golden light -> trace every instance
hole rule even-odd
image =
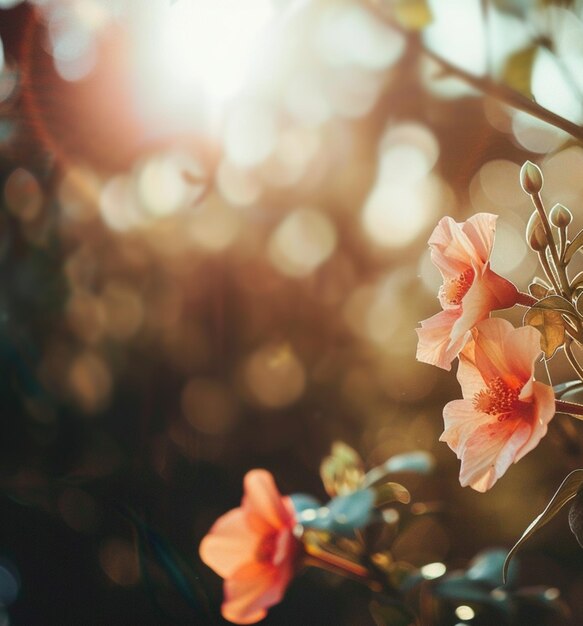
[[[214,0],[210,2],[203,0],[178,0],[158,7],[158,11],[152,11],[145,29],[137,28],[138,58],[142,83],[141,87],[167,111],[172,109],[187,114],[187,108],[180,108],[188,103],[191,117],[196,117],[196,110],[203,106],[205,114],[217,112],[221,106],[240,91],[247,81],[275,12],[270,0]],[[196,125],[193,119],[189,125]]]
[[[456,608],[455,613],[458,618],[463,620],[468,621],[474,618],[475,614],[474,610],[470,607],[466,605],[461,605]]]

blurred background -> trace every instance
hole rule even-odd
[[[500,0],[316,0],[293,2],[286,0],[0,0],[0,607],[0,626],[220,623],[221,581],[198,561],[198,543],[217,517],[240,503],[243,473],[256,466],[271,470],[282,493],[307,492],[325,498],[317,468],[333,442],[341,439],[358,450],[370,468],[393,454],[422,449],[438,459],[433,476],[407,482],[415,500],[440,502],[439,513],[413,521],[394,541],[394,556],[413,565],[445,563],[448,571],[463,568],[482,548],[511,546],[542,508],[567,471],[582,465],[579,425],[557,416],[541,445],[484,495],[459,487],[456,456],[440,443],[443,404],[461,395],[454,374],[415,362],[417,322],[438,311],[439,275],[430,263],[426,242],[437,221],[446,214],[460,221],[481,210],[500,214],[492,267],[525,291],[538,266],[522,235],[532,209],[519,184],[519,167],[528,157],[544,168],[544,201],[568,205],[583,228],[583,148],[565,133],[471,87],[424,51],[431,50],[465,72],[487,76],[577,124],[583,123],[583,15],[580,2]],[[562,513],[522,552],[522,583],[547,588],[569,608],[548,618],[541,608],[540,623],[583,624],[583,557]],[[298,578],[265,624],[372,625],[367,592],[354,584],[310,572]],[[144,525],[156,531],[193,567],[207,595],[214,621],[186,603],[167,580],[156,541],[142,542]],[[455,613],[455,603],[444,607],[438,625],[507,623],[487,612]],[[551,361],[553,384],[573,378],[559,354]],[[519,324],[520,311],[506,316]]]

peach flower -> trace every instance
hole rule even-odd
[[[439,441],[445,441],[461,460],[460,483],[482,492],[490,489],[509,467],[535,448],[547,431],[547,426],[555,412],[555,399],[552,387],[533,380],[534,365],[541,353],[539,331],[529,326],[516,329],[506,320],[492,318],[482,322],[473,330],[472,337],[461,354],[457,376],[462,388],[463,399],[450,402],[444,408],[445,429]]]
[[[296,523],[294,509],[290,498],[280,496],[271,474],[265,470],[256,469],[247,473],[244,480],[244,495],[241,506],[228,512],[217,520],[200,544],[199,552],[202,560],[224,579],[224,600],[221,613],[227,620],[239,624],[251,624],[265,618],[268,608],[280,602],[287,586],[293,577],[296,559],[299,553],[299,543],[292,533]]]
[[[417,351],[417,360],[450,370],[452,362],[462,349],[469,336],[468,332],[480,321],[487,318],[493,310],[508,308],[517,303],[518,291],[514,285],[491,270],[489,262],[494,240],[496,216],[488,213],[480,213],[459,224],[449,217],[442,218],[434,230],[428,242],[431,249],[431,259],[442,275],[443,282],[438,295],[443,311],[424,321],[417,330],[419,341]]]

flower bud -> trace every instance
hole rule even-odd
[[[583,547],[583,492],[579,490],[570,508],[568,518],[569,526],[572,532],[575,536],[580,546]]]
[[[569,209],[564,206],[560,204],[556,204],[551,210],[549,215],[549,219],[552,224],[558,228],[566,228],[571,222],[573,218],[572,214]]]
[[[533,195],[537,194],[541,191],[543,184],[543,176],[539,167],[530,161],[526,161],[522,167],[520,173],[520,180],[523,190],[528,194]]]
[[[542,251],[547,247],[548,243],[545,231],[539,214],[535,211],[531,216],[527,225],[526,232],[526,238],[527,242],[532,249],[537,252]]]

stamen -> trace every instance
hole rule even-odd
[[[444,283],[441,289],[445,300],[451,304],[456,305],[461,304],[462,299],[466,294],[472,284],[474,276],[474,269],[469,268],[455,278],[450,279]]]
[[[511,389],[499,376],[488,383],[487,387],[474,395],[473,404],[474,408],[483,413],[494,416],[498,416],[498,421],[503,421],[509,417],[519,406],[519,390]]]

